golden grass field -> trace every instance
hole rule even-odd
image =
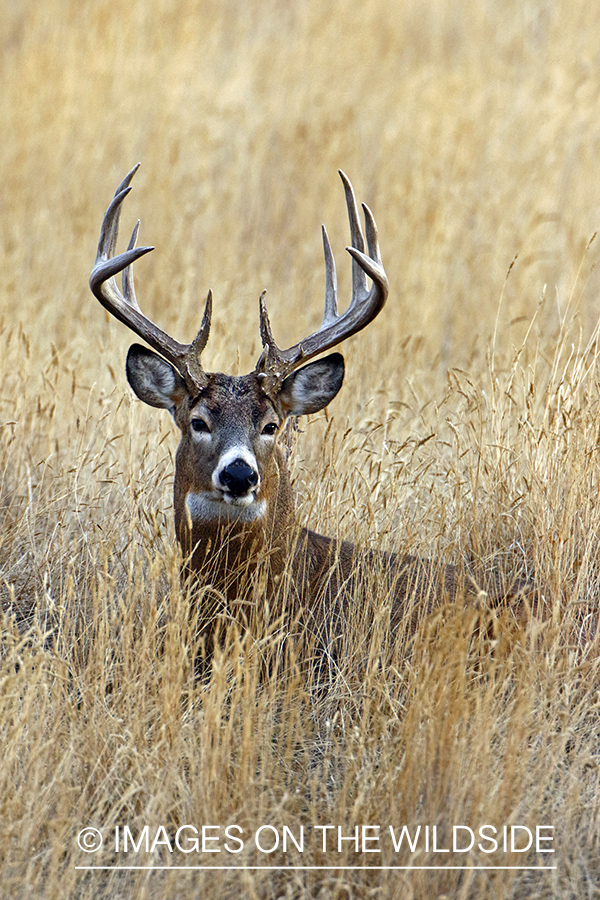
[[[599,338],[600,166],[600,8],[584,0],[461,0],[339,0],[335,2],[194,0],[4,0],[0,24],[0,382],[0,591],[3,614],[0,666],[0,898],[298,898],[592,898],[600,895],[599,459]],[[339,166],[375,213],[392,293],[376,323],[345,344],[346,385],[327,411],[302,424],[293,462],[300,520],[363,545],[532,578],[536,613],[517,623],[509,610],[445,608],[423,627],[407,654],[378,659],[376,631],[358,615],[348,638],[348,662],[326,691],[291,669],[265,680],[259,673],[273,634],[232,635],[207,684],[194,683],[192,641],[172,522],[172,475],[177,436],[169,417],[136,401],[126,383],[123,361],[132,336],[102,310],[87,288],[103,213],[120,179],[140,159],[143,164],[124,208],[122,246],[139,215],[142,241],[157,249],[136,265],[137,292],[145,312],[182,341],[195,335],[208,287],[216,295],[213,328],[204,363],[211,371],[249,372],[259,355],[258,296],[267,287],[271,322],[281,347],[319,325],[325,283],[319,227],[327,223],[338,265],[341,298],[351,295],[347,224]],[[394,851],[388,830],[437,825],[443,848],[452,825],[554,826],[553,853],[470,852]],[[219,826],[219,852],[114,852],[115,827],[171,840],[180,826]],[[331,824],[352,835],[356,825],[380,826],[379,854],[357,853],[350,841],[321,853],[318,827]],[[305,851],[261,853],[249,838],[262,824],[306,834]],[[133,869],[83,871],[86,866],[240,865],[290,868],[197,871]],[[80,851],[76,835],[86,827],[100,828],[106,844],[96,855]],[[228,824],[244,829],[244,850],[228,854],[222,837]],[[385,869],[406,866],[544,866],[526,869]],[[371,645],[367,668],[355,661]]]

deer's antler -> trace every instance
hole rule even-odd
[[[117,238],[120,213],[123,201],[131,189],[129,185],[138,168],[138,163],[121,182],[103,219],[96,260],[90,278],[90,288],[102,305],[174,366],[183,377],[189,390],[196,394],[205,385],[206,377],[201,365],[201,354],[205,347],[209,336],[212,308],[212,294],[209,290],[200,331],[191,344],[181,344],[163,331],[141,312],[135,293],[132,266],[137,259],[154,249],[153,247],[136,247],[140,221],[135,225],[127,250],[114,257]],[[115,276],[122,271],[122,292],[118,289]]]
[[[346,311],[340,315],[337,310],[337,284],[334,258],[325,227],[322,228],[326,271],[325,309],[322,324],[318,331],[286,350],[279,349],[273,337],[263,293],[260,299],[260,328],[263,350],[254,370],[263,379],[266,392],[277,392],[285,377],[305,362],[335,346],[364,328],[379,314],[387,299],[388,281],[382,264],[375,221],[369,208],[362,203],[365,219],[367,253],[352,185],[346,175],[340,170],[346,196],[352,243],[347,249],[352,257],[352,299]],[[103,306],[173,365],[183,377],[189,390],[194,394],[204,387],[207,379],[201,364],[201,355],[209,337],[212,308],[212,294],[209,290],[200,330],[191,344],[181,344],[163,331],[141,312],[135,293],[132,266],[135,261],[153,249],[149,247],[136,247],[139,225],[138,220],[126,251],[114,257],[121,206],[130,189],[130,183],[138,168],[139,163],[124,178],[104,216],[96,260],[90,279],[91,290]],[[118,289],[115,276],[122,271],[122,292]],[[368,290],[367,277],[373,282]]]
[[[263,348],[255,370],[265,381],[265,390],[276,392],[286,376],[299,366],[319,354],[335,346],[364,328],[377,316],[385,304],[388,293],[388,280],[382,264],[375,220],[368,206],[362,204],[365,218],[367,253],[353,188],[347,177],[340,169],[339,173],[344,186],[350,224],[352,246],[346,248],[352,257],[352,299],[346,311],[340,315],[337,310],[337,282],[334,258],[325,227],[322,227],[326,272],[325,309],[322,323],[318,331],[286,350],[279,349],[273,337],[263,294],[260,299],[260,330]],[[368,291],[367,276],[372,280],[372,287]]]

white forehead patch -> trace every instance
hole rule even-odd
[[[267,505],[266,500],[255,500],[250,497],[244,497],[237,501],[226,501],[221,493],[205,491],[201,492],[188,492],[186,496],[186,504],[193,521],[249,522],[263,518],[266,512]]]

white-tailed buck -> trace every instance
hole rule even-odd
[[[288,418],[323,410],[341,389],[345,364],[339,352],[313,362],[309,361],[365,328],[383,309],[388,293],[388,281],[381,261],[376,225],[370,209],[363,204],[366,232],[366,247],[351,181],[341,172],[350,222],[352,269],[352,299],[346,311],[338,314],[335,264],[325,227],[323,233],[326,279],[324,316],[320,329],[285,351],[276,347],[262,294],[259,305],[262,352],[251,374],[240,376],[204,372],[200,358],[209,337],[213,296],[209,291],[200,331],[190,344],[179,344],[141,313],[135,294],[131,264],[153,248],[136,246],[139,221],[126,251],[114,257],[121,207],[137,165],[119,186],[104,217],[96,261],[90,279],[91,289],[102,305],[154,349],[132,344],[127,357],[127,378],[136,395],[147,404],[169,410],[181,432],[174,482],[175,529],[185,560],[185,571],[216,590],[202,593],[201,629],[207,642],[211,640],[217,612],[247,621],[247,606],[259,569],[263,574],[264,598],[276,618],[283,609],[275,598],[285,596],[288,622],[302,623],[313,634],[322,650],[333,655],[348,604],[356,600],[361,581],[369,577],[385,578],[389,583],[391,631],[396,627],[407,605],[414,606],[415,598],[439,596],[442,592],[457,593],[455,570],[410,557],[362,552],[347,542],[339,542],[306,529],[297,522],[286,454],[277,441]],[[118,272],[123,272],[121,292],[114,279]]]

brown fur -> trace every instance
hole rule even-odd
[[[287,634],[303,635],[312,656],[335,661],[347,620],[355,614],[368,595],[388,595],[390,608],[383,611],[387,621],[386,635],[393,637],[403,627],[413,634],[419,621],[444,600],[473,602],[482,592],[474,580],[453,567],[409,556],[362,551],[349,542],[334,540],[301,526],[296,517],[294,496],[284,452],[278,445],[263,463],[260,497],[267,499],[267,514],[263,520],[240,524],[191,520],[184,503],[188,491],[203,487],[202,463],[189,438],[189,424],[185,417],[194,415],[194,404],[188,414],[183,403],[176,417],[183,434],[176,461],[174,497],[176,534],[185,558],[184,576],[194,581],[199,605],[194,611],[198,621],[198,632],[206,654],[210,655],[217,625],[232,618],[248,628],[255,612],[251,604],[262,603],[269,611],[270,617]],[[261,415],[270,401],[258,390],[245,390],[239,380],[226,378],[236,397],[227,403],[223,394],[224,376],[211,376],[204,403],[218,409],[227,421],[242,425],[243,403],[254,402]],[[503,597],[516,596],[524,588],[520,582],[505,590],[495,574],[483,581],[493,604]]]

